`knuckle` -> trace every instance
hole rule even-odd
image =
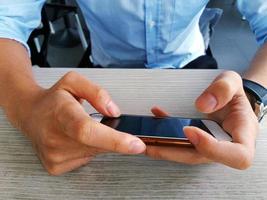
[[[58,164],[50,162],[49,160],[48,162],[47,155],[43,152],[39,152],[40,154],[38,155],[41,161],[43,166],[47,172],[51,175],[56,176],[61,174],[60,169],[58,165]]]
[[[231,88],[233,88],[238,87],[238,88],[242,86],[242,79],[241,77],[237,72],[233,71],[228,71],[224,72],[227,77],[231,78],[232,82],[231,80],[231,84],[230,81],[224,81],[229,84],[226,85]],[[233,87],[234,86],[236,87]]]
[[[226,96],[231,95],[233,92],[233,88],[230,82],[228,82],[230,81],[220,80],[215,83],[216,85],[217,91],[223,91]]]
[[[53,176],[58,176],[62,174],[62,173],[59,166],[55,164],[52,164],[45,166],[46,169],[49,174]]]
[[[43,165],[43,166],[47,172],[51,175],[56,176],[61,174],[59,166],[57,163],[50,162],[48,159],[47,155],[43,153],[42,153],[43,155],[41,160]]]
[[[238,169],[243,170],[247,169],[252,165],[253,161],[253,156],[254,158],[253,154],[246,150],[243,150],[239,158],[239,161],[236,167]]]
[[[222,73],[219,77],[216,82],[217,83],[223,88],[227,89],[236,88],[232,86],[237,86],[243,85],[242,84],[242,79],[241,77],[237,72],[233,71],[226,71]],[[225,77],[226,79],[227,76],[227,80],[231,79],[231,81],[226,81],[226,80]],[[233,85],[233,81],[235,84]],[[224,76],[225,78],[223,78]]]
[[[237,72],[233,71],[228,71],[229,75],[236,79],[236,81],[240,81],[238,82],[242,83],[242,78],[241,77]]]
[[[54,164],[60,163],[64,160],[63,159],[62,155],[56,152],[55,150],[47,149],[44,153],[44,158],[47,163]]]
[[[64,75],[62,79],[64,81],[62,82],[69,83],[75,82],[80,75],[76,72],[74,71],[70,71]]]
[[[107,91],[104,89],[98,86],[97,85],[96,97],[95,99],[100,102],[103,101],[109,101],[110,99],[110,97]]]
[[[69,71],[52,87],[54,89],[51,91],[55,91],[55,90],[68,88],[69,85],[71,85],[77,81],[77,80],[81,75],[78,73],[74,71]]]
[[[226,71],[222,73],[226,76],[231,76],[231,77],[239,79],[239,77],[241,81],[241,79],[240,75],[236,72],[231,70],[228,70],[230,71]]]

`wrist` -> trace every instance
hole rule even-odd
[[[3,108],[8,118],[13,125],[18,128],[21,129],[21,125],[24,123],[25,119],[29,119],[30,114],[33,110],[33,105],[40,99],[43,94],[45,90],[44,89],[37,85],[31,85],[31,87],[27,87],[27,89],[15,88],[14,88],[10,91],[8,96],[6,96],[6,100],[4,106],[3,104]]]

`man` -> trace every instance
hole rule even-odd
[[[213,82],[196,100],[196,108],[221,123],[224,129],[232,135],[233,142],[219,142],[204,132],[194,127],[188,127],[183,130],[195,148],[145,146],[141,140],[133,136],[113,130],[90,119],[80,103],[82,99],[86,100],[100,112],[109,116],[120,116],[120,110],[112,100],[106,91],[77,73],[73,72],[68,73],[49,89],[43,89],[36,82],[31,71],[31,64],[27,50],[26,42],[30,33],[40,22],[40,13],[44,0],[28,0],[24,1],[16,0],[1,0],[0,9],[0,103],[12,124],[21,130],[30,140],[44,166],[50,174],[57,175],[67,172],[86,164],[97,154],[109,151],[127,154],[137,154],[145,152],[148,156],[190,164],[197,164],[211,162],[219,162],[237,169],[245,169],[249,167],[253,160],[255,149],[255,142],[258,131],[258,125],[257,118],[243,89],[241,76],[233,72],[225,72],[216,78]],[[199,30],[198,21],[209,0],[172,0],[168,1],[158,0],[79,0],[78,2],[82,10],[91,33],[93,63],[105,67],[131,67],[144,65],[148,68],[181,68],[204,54],[204,45],[202,36]],[[265,0],[239,0],[239,8],[250,23],[260,47],[247,72],[244,77],[267,87],[267,46],[265,42],[267,38],[267,4]],[[157,115],[166,115],[158,108],[153,108],[152,112]],[[247,97],[252,98],[250,93]]]

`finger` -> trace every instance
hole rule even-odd
[[[226,113],[225,113],[223,117],[222,124],[223,129],[229,133],[232,137],[234,142],[246,145],[249,149],[255,146],[255,143],[256,137],[259,131],[259,124],[256,116],[251,108],[251,106],[248,100],[245,96],[241,96],[241,97],[234,98],[230,103]]]
[[[59,164],[67,161],[74,160],[82,158],[93,157],[101,153],[107,152],[105,151],[100,149],[88,147],[77,143],[78,144],[72,145],[74,144],[67,144],[58,148],[48,148],[43,150],[42,152],[42,156],[43,160],[47,163]]]
[[[199,153],[211,160],[222,163],[231,167],[239,169],[245,169],[249,167],[252,163],[254,155],[254,148],[249,147],[239,143],[234,143],[226,141],[219,141],[204,131],[198,128],[194,127],[185,127],[184,132],[187,137],[194,146]]]
[[[222,108],[233,99],[234,96],[240,96],[244,94],[241,77],[235,72],[229,71],[227,71],[218,76],[211,84],[197,99],[195,103],[196,104],[196,108],[201,112],[206,113],[211,113],[216,111]]]
[[[65,162],[60,164],[44,165],[44,166],[50,175],[57,176],[67,172],[73,171],[73,170],[78,168],[87,164],[91,161],[92,157],[88,157],[86,158],[82,158],[74,160],[68,161]]]
[[[68,72],[67,74],[63,76],[55,86],[55,88],[60,88],[66,90],[76,97],[82,98],[86,100],[98,111],[103,114],[108,116],[117,117],[120,115],[120,111],[118,107],[112,100],[110,96],[107,91],[102,88],[89,80],[85,77],[75,72]]]
[[[166,112],[162,110],[164,109],[159,108],[161,107],[155,106],[151,108],[151,112],[157,117],[167,117],[170,115]]]
[[[56,124],[60,125],[60,129],[67,135],[76,141],[85,145],[92,147],[103,149],[109,151],[128,154],[138,154],[143,152],[146,148],[144,143],[138,138],[132,135],[117,131],[93,120],[89,117],[80,104],[76,102],[72,102],[67,104],[59,110],[61,111],[56,113],[56,117],[57,121]]]
[[[203,156],[198,152],[195,149],[186,147],[169,147],[151,146],[147,146],[146,153],[149,156],[153,158],[164,160],[174,161],[176,162],[188,164],[196,164],[209,163],[212,161]]]

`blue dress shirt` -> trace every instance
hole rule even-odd
[[[78,3],[83,13],[91,35],[92,49],[92,56],[94,64],[106,67],[120,66],[125,67],[133,67],[143,65],[149,68],[181,68],[198,57],[205,54],[205,48],[203,38],[199,28],[199,20],[201,15],[209,0],[104,0],[77,0]],[[26,42],[32,30],[40,25],[41,10],[45,0],[0,0],[0,37],[12,39],[17,41],[27,46]],[[238,6],[243,15],[247,18],[260,46],[267,40],[267,0],[238,0]]]

